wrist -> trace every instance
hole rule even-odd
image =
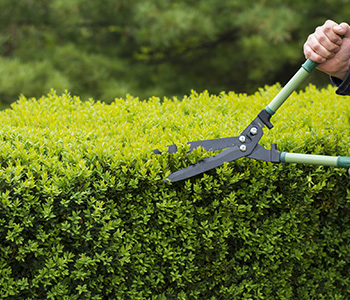
[[[346,70],[346,71],[334,73],[335,74],[330,74],[332,77],[337,78],[341,81],[344,81],[346,79],[349,72],[349,69]]]
[[[338,88],[335,92],[339,95],[350,95],[350,72],[349,69],[344,79],[341,79],[338,77],[331,76],[331,80],[333,84],[337,86]]]
[[[334,77],[338,78],[343,81],[347,78],[349,73],[350,67],[350,61],[345,62],[347,63],[344,62],[341,67],[338,67],[337,70],[329,74],[330,75]]]

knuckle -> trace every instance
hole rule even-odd
[[[319,26],[315,28],[315,33],[318,33],[323,31],[324,26]]]
[[[312,56],[312,52],[308,49],[305,49],[304,52],[305,57],[308,58]]]
[[[327,20],[326,21],[324,25],[327,27],[333,27],[336,23],[333,21],[329,19]]]
[[[316,53],[318,51],[322,48],[321,47],[319,43],[315,43],[312,47]]]
[[[334,53],[334,52],[338,52],[339,50],[339,46],[338,46],[334,44],[331,45],[333,46],[330,46],[328,50]]]

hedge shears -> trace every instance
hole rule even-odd
[[[273,126],[270,119],[291,94],[310,74],[319,64],[309,59],[307,59],[296,73],[274,98],[243,131],[239,136],[199,141],[189,142],[190,147],[189,152],[198,147],[200,147],[208,151],[214,151],[226,149],[217,155],[205,158],[197,163],[177,171],[169,175],[165,180],[167,182],[175,182],[187,179],[213,169],[226,163],[231,162],[244,157],[275,163],[299,163],[347,168],[350,168],[350,157],[318,155],[282,152],[278,151],[276,144],[271,144],[271,150],[267,150],[258,143],[263,135],[263,129],[265,125],[270,130]],[[168,153],[174,153],[178,150],[176,145],[172,145],[168,147]],[[162,153],[157,149],[152,152],[158,155]]]

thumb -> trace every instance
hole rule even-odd
[[[333,27],[333,31],[337,34],[341,36],[343,36],[347,38],[350,38],[350,25],[344,22],[342,23]]]

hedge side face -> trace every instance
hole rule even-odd
[[[193,93],[180,101],[154,98],[144,101],[129,97],[118,99],[111,105],[91,101],[83,102],[67,94],[58,97],[54,92],[38,100],[21,98],[11,109],[1,113],[0,148],[0,299],[278,299],[350,299],[350,227],[349,178],[343,169],[300,165],[281,165],[242,159],[186,181],[173,184],[163,184],[162,180],[172,172],[213,154],[198,150],[186,155],[186,147],[180,145],[189,141],[238,135],[278,91],[278,86],[268,87],[253,95]],[[275,141],[279,151],[348,156],[350,106],[346,97],[335,96],[333,89],[319,91],[311,86],[304,92],[294,93],[272,119],[274,129],[265,131],[261,144],[267,147]],[[173,142],[180,146],[177,154],[152,155],[152,149],[164,149]]]

